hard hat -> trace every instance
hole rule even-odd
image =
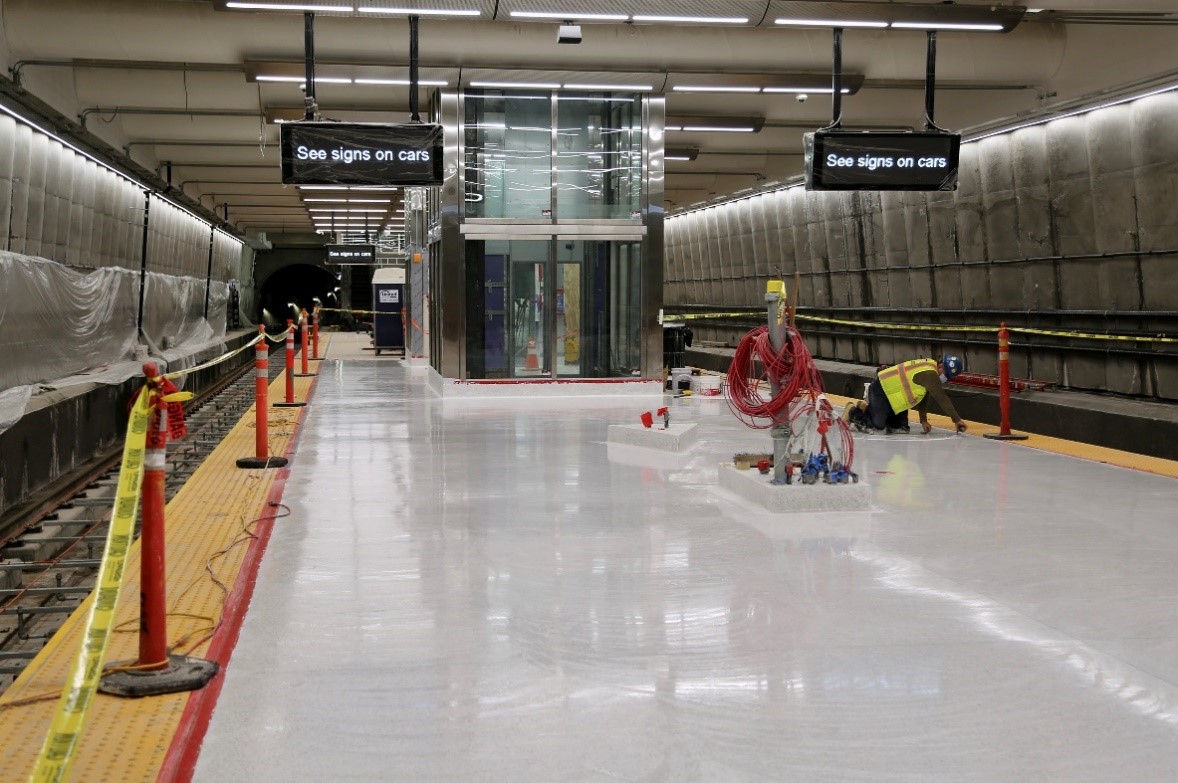
[[[963,362],[959,357],[952,355],[944,355],[941,360],[944,375],[946,379],[951,379],[958,375],[963,370]]]

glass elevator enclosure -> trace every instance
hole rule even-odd
[[[445,129],[446,178],[437,211],[420,242],[428,247],[431,327],[430,363],[442,377],[468,379],[661,377],[661,328],[657,321],[662,289],[663,157],[663,97],[620,92],[492,90],[436,94],[433,111]]]

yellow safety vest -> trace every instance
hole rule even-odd
[[[915,359],[893,366],[879,372],[877,377],[893,411],[899,413],[913,408],[926,396],[926,389],[911,380],[914,375],[927,370],[937,371],[937,362],[931,359]]]

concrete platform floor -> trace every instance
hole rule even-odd
[[[773,515],[717,490],[717,463],[736,452],[768,449],[768,436],[739,424],[721,399],[671,399],[672,419],[699,423],[700,445],[681,462],[609,461],[607,424],[634,421],[636,410],[556,400],[476,407],[443,403],[399,361],[324,361],[283,499],[292,512],[276,524],[239,642],[195,772],[196,781],[935,781],[1170,781],[1178,761],[1178,481],[974,436],[861,440],[856,468],[873,486],[871,512]]]

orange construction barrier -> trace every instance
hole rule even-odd
[[[306,403],[294,401],[294,324],[293,319],[288,319],[285,341],[285,402],[275,403],[275,407],[301,407]]]
[[[302,309],[299,316],[299,322],[301,345],[300,344],[301,360],[301,374],[305,376],[309,374],[309,357],[308,353],[309,343],[309,339],[307,311]]]
[[[250,469],[285,466],[288,462],[285,457],[268,457],[268,388],[269,384],[268,369],[268,348],[264,325],[258,324],[259,341],[255,346],[255,413],[256,417],[255,434],[255,456],[236,459],[237,467]]]
[[[315,305],[312,312],[312,360],[320,360],[319,351],[319,315],[320,305]]]
[[[165,502],[166,446],[170,430],[177,437],[184,437],[182,400],[193,395],[180,392],[168,379],[160,374],[157,366],[150,362],[142,365],[148,385],[138,393],[150,394],[152,413],[146,439],[141,505],[141,564],[139,656],[136,662],[116,665],[113,671],[102,678],[99,689],[108,694],[137,697],[193,690],[206,684],[217,672],[218,666],[215,662],[169,654],[167,643],[166,575],[165,560]],[[169,411],[174,418],[169,422]]]
[[[999,371],[1000,433],[988,433],[983,436],[992,439],[1007,440],[1024,440],[1029,437],[1024,434],[1018,434],[1012,433],[1010,425],[1010,389],[1009,352],[1009,333],[1004,321],[998,333],[999,341],[998,357]]]

